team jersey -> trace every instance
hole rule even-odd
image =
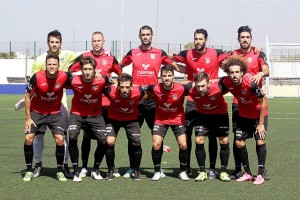
[[[162,64],[165,65],[170,65],[173,61],[167,56],[166,52],[160,49],[154,48],[149,49],[151,50],[143,50],[139,48],[137,48],[129,51],[125,57],[123,58],[122,62],[124,65],[128,65],[132,63],[132,68],[133,84],[136,85],[144,85],[157,84],[158,82],[158,76],[159,70]]]
[[[229,76],[224,77],[220,80],[220,84],[230,92],[238,100],[239,110],[238,114],[242,117],[255,119],[260,117],[260,111],[261,107],[260,102],[260,98],[264,98],[261,94],[260,88],[259,88],[257,84],[251,81],[250,78],[251,74],[246,73],[242,78],[242,83],[238,85],[234,85],[232,81]],[[268,106],[267,106],[265,114],[265,116],[268,115]]]
[[[247,61],[248,67],[248,73],[252,74],[250,75],[255,75],[260,72],[262,71],[262,66],[264,65],[268,65],[267,60],[266,54],[263,52],[260,51],[255,53],[254,48],[253,46],[250,51],[245,54],[241,51],[241,49],[234,50],[232,53],[232,55],[242,55],[245,60]],[[259,87],[262,87],[262,78],[259,83]],[[235,97],[233,100],[233,103],[237,103],[237,99]]]
[[[189,94],[196,104],[197,112],[205,114],[213,115],[216,114],[224,114],[228,113],[227,103],[223,95],[225,92],[222,91],[222,86],[220,85],[216,82],[217,83],[210,83],[210,89],[208,95],[202,96],[200,95],[195,87],[193,87],[189,90]]]
[[[26,88],[27,93],[34,95],[34,99],[32,97],[30,110],[32,110],[38,113],[43,114],[55,114],[60,112],[61,102],[63,95],[63,90],[66,84],[68,79],[68,75],[64,72],[59,70],[58,73],[57,77],[55,79],[51,79],[47,78],[45,69],[34,74],[30,79],[28,84]]]
[[[170,90],[165,90],[163,87],[162,83],[154,85],[149,85],[146,90],[152,93],[153,93],[155,102],[156,102],[155,119],[155,124],[172,125],[180,125],[185,123],[185,117],[183,105],[185,95],[188,95],[188,89],[187,89],[182,85],[178,83],[174,83],[174,87]]]
[[[191,81],[194,81],[194,76],[199,72],[205,72],[209,75],[210,79],[218,79],[219,66],[221,61],[221,56],[219,59],[219,56],[225,54],[225,52],[224,51],[220,49],[216,49],[206,48],[206,52],[203,54],[198,54],[195,49],[193,49],[181,51],[178,55],[174,55],[173,58],[176,62],[178,62],[186,64],[187,79]],[[192,97],[188,97],[187,99],[191,101],[192,101]]]
[[[71,113],[82,116],[95,116],[101,114],[102,114],[102,93],[104,88],[106,84],[110,83],[109,79],[105,76],[98,79],[95,78],[92,83],[84,83],[82,75],[78,75],[70,78],[68,83],[69,87],[73,90],[74,94],[73,99],[72,97]]]
[[[94,55],[92,51],[89,51],[84,53],[77,57],[77,58],[73,64],[69,67],[69,71],[72,72],[76,72],[81,71],[80,64],[80,59],[83,57],[89,56],[95,59],[97,63],[96,69],[96,73],[97,72],[108,77],[112,77],[111,76],[112,71],[118,75],[123,72],[122,71],[118,64],[118,62],[114,56],[110,51],[106,50],[103,49],[102,55]],[[110,104],[110,100],[109,102],[108,98],[103,95],[102,104],[102,106],[109,106]]]
[[[122,98],[120,95],[119,91],[116,86],[113,86],[109,87],[104,90],[104,94],[108,97],[111,103],[109,107],[108,108],[108,118],[119,121],[124,121],[137,120],[138,118],[139,111],[138,110],[138,106],[139,102],[141,99],[145,94],[144,90],[139,87],[135,86],[132,87],[132,89],[130,97],[126,98]]]
[[[59,69],[63,71],[67,72],[68,70],[69,65],[74,61],[79,54],[75,52],[67,50],[59,50],[59,55],[58,53],[59,59],[59,65],[60,65]],[[31,72],[32,75],[37,72],[46,69],[46,58],[48,54],[48,52],[45,53],[39,56],[34,60]],[[62,102],[66,104],[67,100],[66,98],[66,94],[65,90],[64,90]]]

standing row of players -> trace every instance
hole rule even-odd
[[[197,29],[194,34],[194,39],[195,49],[180,52],[177,56],[175,54],[172,61],[164,51],[152,47],[151,43],[153,32],[149,26],[143,26],[138,33],[141,40],[141,45],[137,48],[130,51],[121,62],[119,66],[123,67],[131,63],[133,64],[133,79],[132,81],[134,85],[145,85],[158,84],[158,72],[162,64],[170,65],[176,70],[188,74],[188,79],[193,80],[195,74],[199,72],[205,72],[209,75],[210,79],[217,79],[220,62],[229,54],[224,52],[205,47],[207,39],[207,32],[203,29]],[[255,52],[251,45],[252,36],[251,30],[248,26],[244,26],[239,29],[238,38],[241,48],[231,53],[232,55],[240,54],[246,59],[251,75],[250,80],[261,85],[261,80],[263,76],[268,76],[269,72],[264,53],[260,52]],[[109,76],[114,69],[117,74],[121,74],[121,69],[118,67],[117,62],[111,54],[103,49],[104,38],[102,32],[95,32],[92,36],[92,42],[93,50],[80,56],[77,61],[82,57],[90,56],[96,59],[96,72]],[[187,130],[183,137],[187,137],[186,143],[179,143],[180,149],[180,158],[184,160],[187,154],[187,162],[183,161],[182,172],[180,178],[187,181],[190,170],[191,138],[192,129],[198,121],[197,105],[193,99],[189,98],[187,102],[186,111],[186,122]],[[66,65],[72,61],[71,57],[75,58],[74,53],[60,50],[61,40],[61,35],[56,31],[49,33],[48,37],[49,53],[55,53],[59,55],[62,66]],[[144,117],[150,129],[154,131],[157,127],[153,127],[154,121],[156,101],[152,99],[146,99],[139,102],[138,106],[139,110],[138,121],[141,127]],[[140,143],[128,140],[128,152],[130,160],[130,168],[124,177],[131,177],[132,171],[135,175],[135,179],[140,179],[139,171],[135,169],[139,162],[136,155],[141,153]],[[160,163],[162,152],[162,146],[163,136],[156,136],[154,133],[153,137],[155,141],[152,152],[155,169],[153,180],[157,180],[165,176],[160,170]],[[90,146],[91,130],[84,128],[84,138],[82,146],[83,168],[73,179],[81,180],[81,176],[86,175],[88,155]],[[203,137],[196,138],[196,153],[200,170],[198,177],[194,180],[206,180],[207,176],[203,162],[205,163],[205,151],[203,145],[204,141]],[[236,170],[233,175],[239,178],[249,175],[248,179],[253,178],[249,170],[245,168],[246,174],[241,173],[241,160],[239,159],[240,149],[245,149],[245,143],[237,145],[234,141],[234,152],[236,164]],[[212,175],[216,176],[215,165],[217,154],[217,143],[214,135],[210,140],[210,145],[209,149],[210,157],[210,168],[208,176]],[[108,153],[114,155],[113,147],[115,140],[108,137],[106,145],[98,142],[97,152],[102,156],[96,158],[102,160],[103,156]],[[42,149],[35,149],[34,154],[36,158],[35,176],[39,176],[42,169],[41,158]],[[221,147],[221,152],[226,155],[229,154],[229,147],[226,143],[226,139],[222,137],[220,141]],[[36,131],[37,134],[34,141],[45,133],[45,125],[40,125]],[[260,169],[258,178],[264,179],[264,165],[265,159],[260,159],[263,164],[259,163]],[[266,153],[265,143],[258,140],[257,147],[264,146],[258,152],[258,156]],[[113,179],[115,170],[113,163],[110,163],[108,178]],[[70,67],[71,72],[78,71],[78,61]],[[67,171],[67,165],[60,165],[65,175],[73,175]],[[77,166],[78,162],[72,160],[73,166],[76,172],[78,172]],[[92,174],[95,177],[99,177],[98,171],[94,170]],[[40,64],[41,68],[32,68],[37,71],[44,69],[41,61]],[[29,176],[25,176],[25,180],[31,180],[32,176],[29,172]],[[177,65],[174,61],[187,64],[185,66]],[[78,137],[73,138],[70,133],[71,142]],[[32,160],[28,164],[28,169],[30,169]],[[224,169],[227,165],[223,158]],[[75,148],[75,156],[79,150]],[[42,144],[43,139],[36,143]],[[165,101],[164,107],[169,106]],[[72,159],[71,147],[70,144],[70,154]],[[67,71],[66,67],[62,69]],[[61,172],[59,176],[64,175]]]

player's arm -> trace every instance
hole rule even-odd
[[[188,81],[184,84],[181,83],[184,88],[184,95],[187,96],[189,95],[190,91],[194,86],[195,85],[194,82],[190,81]]]
[[[122,60],[119,65],[121,69],[122,68],[124,67],[127,66],[132,63],[132,50],[130,50]]]
[[[36,126],[34,122],[31,118],[30,112],[31,104],[31,100],[35,92],[36,79],[36,75],[34,74],[31,78],[26,88],[25,101],[25,122],[24,127],[25,133],[28,132],[30,133],[31,129],[31,125],[32,125]]]
[[[268,77],[270,72],[269,71],[269,67],[267,62],[267,58],[264,52],[260,52],[260,54],[258,60],[259,64],[261,67],[261,68],[260,72],[259,72],[251,77],[251,81],[252,81],[258,84],[259,82],[260,84],[261,79],[264,77]]]
[[[172,59],[175,63],[176,61],[177,69],[174,68],[174,70],[175,70],[182,73],[186,74],[187,73],[186,70],[186,65],[187,61],[186,56],[187,58],[187,53],[188,51],[186,50],[184,51],[182,51],[178,54],[173,54]]]

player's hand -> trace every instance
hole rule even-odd
[[[25,122],[24,127],[25,133],[30,133],[31,131],[31,125],[34,125],[36,128],[36,125],[32,119],[30,118],[26,119]]]
[[[261,72],[257,73],[256,75],[250,77],[250,79],[251,81],[256,83],[259,84],[259,83],[263,77],[263,73],[259,73]]]
[[[257,125],[255,134],[259,134],[260,138],[260,139],[265,140],[266,136],[266,133],[265,128],[263,124],[258,124],[260,125]]]
[[[25,107],[25,98],[20,99],[17,103],[16,103],[14,107],[15,107],[15,111],[17,111]]]

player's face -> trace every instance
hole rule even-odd
[[[141,30],[141,32],[139,36],[139,37],[141,41],[142,45],[151,45],[153,34],[152,35],[150,30]]]
[[[233,83],[233,84],[238,85],[242,82],[242,78],[243,72],[241,71],[241,67],[238,65],[232,65],[234,66],[230,66],[229,69],[229,76]]]
[[[83,65],[81,71],[82,71],[82,75],[85,82],[89,82],[93,81],[93,80],[95,76],[95,70],[92,65],[88,63],[88,64]]]
[[[162,71],[161,77],[162,83],[163,84],[165,88],[171,89],[173,86],[174,75],[173,74],[171,71]]]
[[[197,33],[199,34],[195,34],[194,39],[194,45],[196,50],[201,51],[205,48],[207,39],[205,39],[205,36],[201,33]]]
[[[58,73],[59,65],[59,61],[57,59],[51,58],[46,60],[46,65],[47,75],[48,75],[52,76],[57,74]]]
[[[103,49],[105,39],[104,41],[104,38],[102,34],[94,34],[92,37],[92,47],[94,52],[96,52],[101,53]]]
[[[130,81],[124,81],[122,82],[121,80],[120,85],[118,85],[118,89],[120,93],[119,93],[122,99],[123,98],[129,98],[131,94],[131,89],[132,89]]]
[[[51,53],[58,54],[59,51],[61,47],[61,43],[59,39],[55,37],[51,36],[50,36],[48,44],[49,50]]]
[[[249,49],[251,47],[251,43],[252,39],[250,33],[248,32],[241,32],[240,37],[239,35],[238,41],[240,44],[240,48],[243,49]]]
[[[205,79],[198,82],[195,82],[195,87],[197,91],[200,95],[201,96],[205,96],[209,94],[210,86],[209,82]]]

